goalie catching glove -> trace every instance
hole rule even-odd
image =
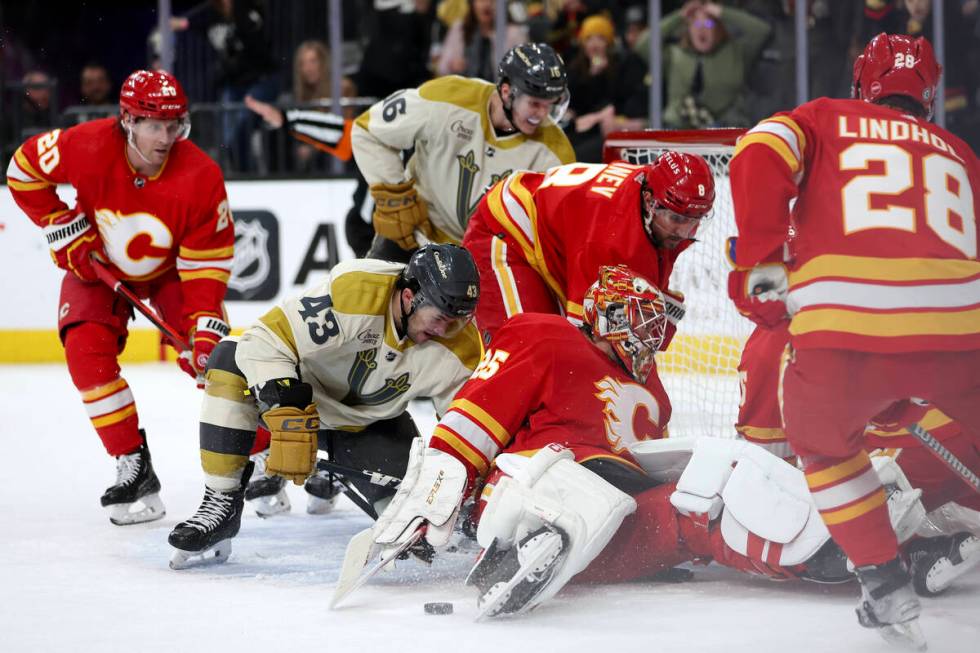
[[[315,469],[318,448],[317,437],[320,423],[316,406],[312,401],[312,387],[295,379],[283,378],[268,381],[256,387],[253,392],[259,402],[262,418],[270,433],[269,457],[266,462],[266,475],[279,475],[301,486]]]
[[[375,184],[369,188],[376,205],[373,216],[373,222],[376,233],[380,236],[393,241],[406,251],[413,250],[420,246],[415,237],[415,231],[418,230],[430,239],[434,237],[434,230],[428,218],[428,206],[419,198],[413,180],[398,184]]]

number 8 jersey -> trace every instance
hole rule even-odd
[[[246,378],[249,388],[272,379],[296,376],[313,387],[313,396],[323,428],[354,430],[402,414],[412,399],[431,396],[438,414],[445,413],[454,394],[476,368],[482,354],[480,338],[472,322],[451,337],[433,339],[420,344],[398,336],[392,317],[391,300],[404,265],[371,259],[361,259],[337,264],[324,281],[272,309],[242,335],[236,353],[236,362]]]
[[[741,266],[752,267],[783,246],[788,223],[796,230],[795,259],[789,270],[788,308],[793,316],[790,331],[794,348],[832,348],[885,353],[919,351],[960,351],[980,348],[980,264],[978,260],[977,203],[980,181],[977,157],[963,141],[938,126],[887,107],[861,101],[820,98],[760,122],[739,141],[730,168],[733,199],[739,234],[736,257]]]

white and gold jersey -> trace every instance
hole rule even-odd
[[[406,410],[411,399],[431,397],[440,416],[447,408],[454,395],[478,365],[482,352],[478,332],[471,322],[452,338],[437,338],[418,345],[407,337],[399,339],[393,320],[391,296],[404,265],[365,258],[336,265],[323,282],[273,308],[241,336],[235,358],[250,387],[277,378],[298,377],[313,387],[313,399],[317,406],[322,428],[355,430],[380,420],[392,418]]]
[[[574,151],[561,129],[549,120],[531,137],[518,133],[497,137],[489,119],[489,103],[497,88],[489,82],[456,76],[446,76],[426,83],[418,88],[399,91],[377,103],[357,118],[352,131],[352,146],[357,165],[369,184],[397,184],[414,178],[419,195],[428,203],[430,221],[438,231],[436,241],[460,243],[470,215],[487,188],[515,170],[541,171],[574,161]],[[406,167],[402,162],[401,152],[413,148],[414,152]]]

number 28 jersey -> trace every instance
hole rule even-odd
[[[794,261],[789,272],[788,308],[793,316],[790,331],[795,348],[834,348],[873,352],[948,351],[980,349],[980,269],[977,225],[979,177],[977,158],[966,143],[941,128],[893,109],[860,101],[821,98],[761,122],[739,141],[731,165],[732,193],[739,233],[737,259],[740,265],[751,267],[782,246],[790,220],[796,232]]]

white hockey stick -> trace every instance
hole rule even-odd
[[[948,467],[963,479],[976,492],[980,495],[980,478],[975,474],[950,451],[943,445],[930,433],[916,422],[906,428],[914,436]]]
[[[373,564],[367,565],[374,545],[372,528],[368,528],[354,535],[348,544],[340,575],[329,608],[334,609],[348,596],[363,585],[372,577],[413,545],[419,541],[424,533],[424,529],[420,528],[410,537],[399,545],[388,558],[379,557]]]

